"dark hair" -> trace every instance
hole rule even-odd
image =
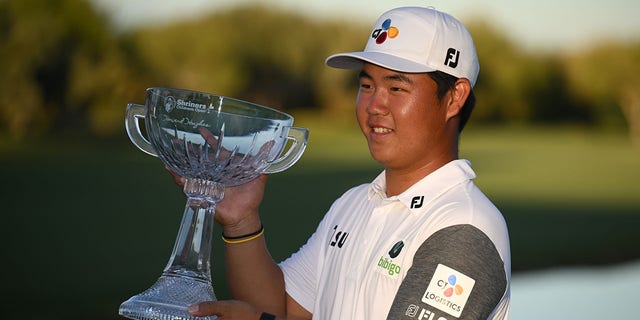
[[[458,78],[449,74],[439,71],[435,71],[433,72],[428,72],[429,77],[435,81],[437,85],[437,95],[438,99],[442,99],[446,94],[455,84]],[[475,96],[472,89],[459,114],[460,118],[458,132],[462,132],[462,131],[471,115],[475,105],[476,101]]]

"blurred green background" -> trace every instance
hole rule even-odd
[[[334,199],[353,185],[369,182],[382,169],[370,159],[353,117],[356,74],[324,67],[324,58],[335,51],[360,50],[371,25],[327,19],[315,19],[258,5],[248,5],[165,24],[121,30],[89,1],[0,0],[0,125],[0,201],[3,267],[0,274],[4,319],[115,319],[120,302],[152,285],[167,262],[177,233],[185,198],[158,160],[135,149],[123,129],[126,102],[143,102],[146,86],[169,86],[205,91],[253,101],[294,114],[297,125],[311,129],[309,145],[300,162],[288,171],[271,176],[262,209],[267,235],[274,258],[280,261],[303,244]],[[640,55],[640,42],[617,41],[599,42],[575,52],[533,52],[520,48],[490,23],[480,18],[466,22],[475,39],[483,70],[475,90],[479,103],[461,141],[462,157],[471,160],[478,175],[477,183],[503,212],[510,229],[514,273],[567,266],[608,265],[640,259],[640,196]],[[214,284],[219,298],[228,297],[218,228],[212,251]]]

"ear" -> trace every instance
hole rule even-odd
[[[470,93],[471,89],[471,85],[468,79],[464,78],[460,78],[455,82],[454,86],[450,89],[448,94],[449,98],[449,102],[447,106],[447,120],[451,119],[459,114],[467,99]]]

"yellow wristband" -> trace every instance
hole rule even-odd
[[[262,225],[261,228],[257,231],[253,233],[244,236],[236,237],[226,237],[223,233],[222,235],[222,239],[225,243],[232,244],[239,244],[243,243],[248,242],[257,238],[264,234],[264,228]]]

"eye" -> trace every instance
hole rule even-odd
[[[366,81],[360,81],[359,88],[360,86],[360,90],[369,90],[373,87],[371,83]]]
[[[389,87],[389,90],[391,93],[398,94],[406,93],[411,92],[411,87],[407,85],[403,84],[399,84],[401,85],[394,85]]]

